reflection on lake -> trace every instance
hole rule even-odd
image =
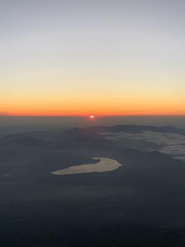
[[[75,166],[70,167],[65,169],[54,171],[56,172],[52,172],[52,174],[57,175],[62,175],[77,174],[86,173],[99,172],[103,172],[112,171],[117,169],[122,165],[116,161],[116,160],[108,158],[95,157],[92,159],[96,160],[100,160],[98,163],[94,164],[92,163]]]

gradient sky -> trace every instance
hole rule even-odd
[[[0,115],[81,115],[88,114],[113,115],[162,114],[169,115],[174,114],[185,115],[185,1],[181,0],[112,0],[100,1],[58,0],[8,0],[0,2]]]

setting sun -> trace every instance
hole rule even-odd
[[[94,119],[95,118],[94,115],[90,115],[90,119]]]

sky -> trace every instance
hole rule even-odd
[[[102,116],[111,115],[185,115],[185,35],[185,0],[179,0],[95,0],[91,1],[73,0],[5,0],[0,0],[0,115],[23,116],[79,116],[93,114]]]

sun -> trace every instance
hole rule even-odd
[[[91,114],[89,118],[92,119],[96,118],[95,117],[95,116]]]

